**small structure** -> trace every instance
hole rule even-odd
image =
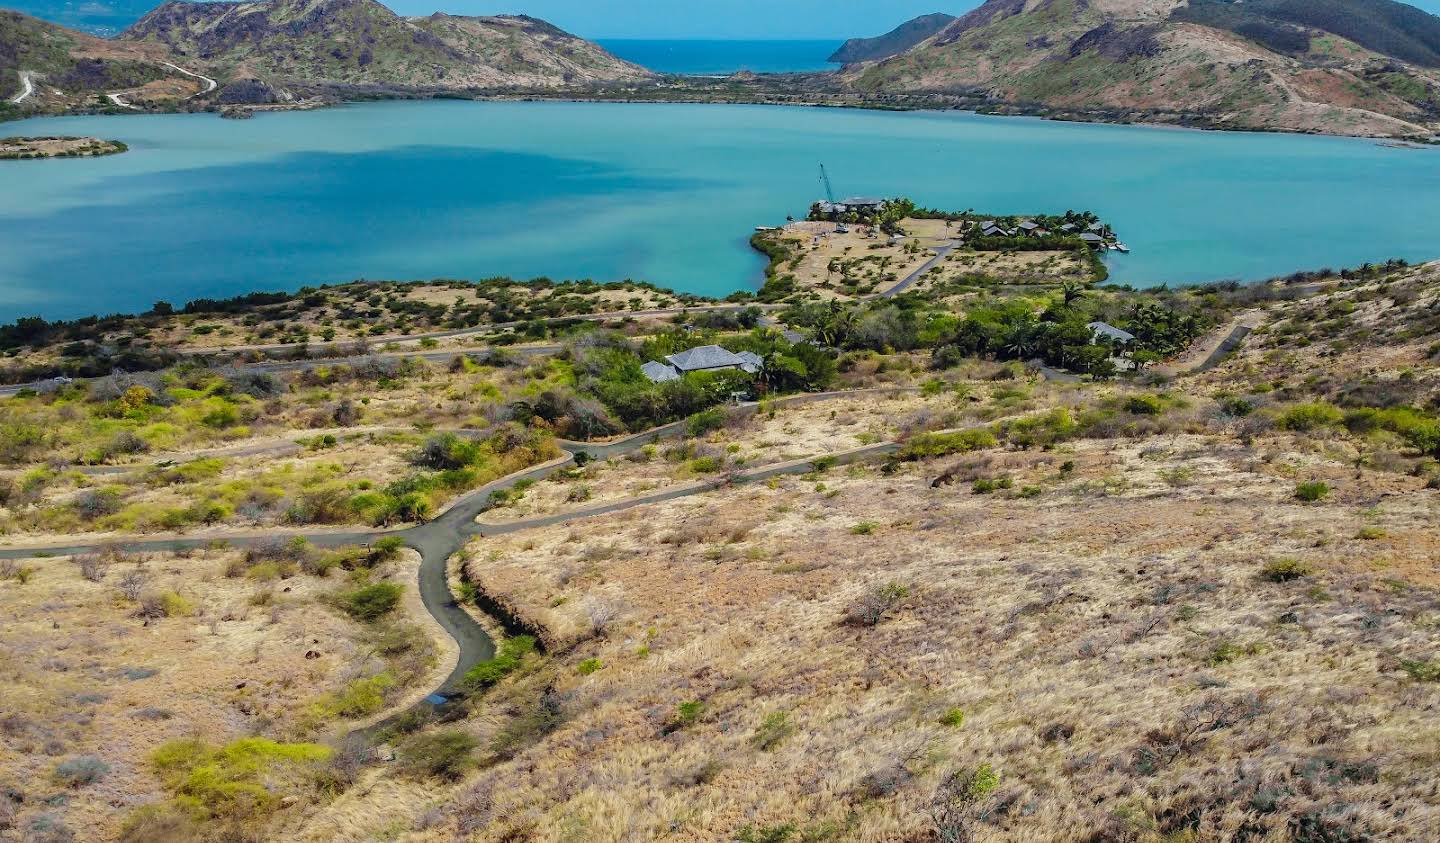
[[[1132,334],[1102,321],[1088,323],[1088,327],[1096,338],[1104,338],[1121,345],[1128,345],[1138,339]]]
[[[740,370],[753,375],[762,369],[763,362],[759,355],[749,351],[736,354],[717,345],[709,345],[694,348],[666,357],[664,362],[651,361],[642,365],[642,371],[654,384],[678,379],[689,372]]]
[[[997,221],[993,220],[988,220],[980,223],[980,230],[982,235],[988,237],[1006,237],[1011,236],[1011,233],[999,225]]]
[[[874,211],[879,209],[886,204],[886,200],[878,198],[858,196],[843,199],[839,204],[853,210],[860,211]]]
[[[1043,230],[1040,225],[1032,220],[1027,219],[1019,223],[1018,228],[1020,234],[1027,236],[1038,236]]]
[[[1060,231],[1068,234],[1073,233],[1077,231],[1077,227],[1073,224],[1069,223],[1065,223],[1060,227]]]
[[[1105,244],[1104,238],[1099,235],[1087,231],[1079,235],[1079,239],[1093,248],[1098,249],[1103,248]]]

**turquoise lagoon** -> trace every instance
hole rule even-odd
[[[318,111],[266,114],[241,122],[200,114],[50,118],[0,125],[3,134],[77,134],[124,140],[131,152],[102,159],[0,162],[0,320],[36,313],[51,318],[143,309],[159,298],[174,302],[356,279],[482,278],[496,276],[643,280],[716,297],[759,285],[762,262],[746,245],[753,227],[803,215],[822,192],[817,167],[823,160],[842,194],[909,195],[925,206],[1010,213],[1091,209],[1111,221],[1134,252],[1110,258],[1114,281],[1139,285],[1259,279],[1304,268],[1440,257],[1440,149],[1399,149],[1360,139],[1080,124],[950,113],[747,106],[431,101],[368,103]]]

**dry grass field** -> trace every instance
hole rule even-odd
[[[939,839],[1036,840],[1387,839],[1422,840],[1440,819],[1428,770],[1440,751],[1440,737],[1424,712],[1440,701],[1432,676],[1440,648],[1434,587],[1440,494],[1415,478],[1362,469],[1289,434],[1244,443],[1219,430],[1075,444],[1047,452],[991,453],[905,465],[890,474],[859,467],[728,490],[601,519],[475,541],[466,566],[473,580],[540,635],[552,654],[460,727],[494,750],[487,770],[455,788],[410,840],[601,840],[923,840]],[[1336,491],[1319,504],[1295,499],[1297,481],[1325,479]],[[548,716],[538,727],[533,709],[541,693]],[[987,494],[972,482],[1010,479]]]
[[[330,596],[353,587],[354,576],[341,570],[325,578],[299,572],[292,561],[257,561],[254,553],[219,549],[181,554],[126,554],[115,551],[72,559],[49,558],[0,563],[0,601],[6,621],[0,633],[0,757],[0,838],[31,841],[114,841],[139,808],[177,795],[154,759],[166,742],[202,740],[213,746],[231,746],[259,734],[281,742],[320,742],[321,754],[349,728],[411,697],[411,686],[427,687],[450,645],[414,600],[402,601],[401,621],[359,623],[333,604]],[[313,811],[324,786],[308,776],[285,777],[278,768],[256,770],[287,808]],[[418,559],[402,555],[365,571],[366,580],[410,582]]]
[[[265,377],[186,365],[157,376],[70,386],[0,402],[4,545],[139,532],[134,509],[221,513],[180,525],[194,536],[267,528],[278,535],[259,547],[141,556],[114,551],[0,564],[0,840],[144,843],[702,841],[721,843],[1031,843],[1359,843],[1432,840],[1440,822],[1440,727],[1440,302],[1435,267],[1397,267],[1239,290],[1207,289],[1150,301],[1116,289],[945,291],[954,314],[886,305],[887,317],[934,333],[997,300],[1044,321],[1074,301],[1140,328],[1194,316],[1191,352],[1122,380],[1069,377],[959,353],[941,340],[849,348],[832,361],[812,346],[782,346],[825,372],[823,401],[761,401],[748,416],[720,409],[731,380],[642,383],[637,361],[723,335],[703,326],[644,340],[600,332],[547,359],[368,364]],[[478,531],[447,563],[454,599],[498,638],[495,658],[475,664],[442,705],[408,708],[443,681],[464,651],[431,620],[415,591],[420,559],[389,536],[370,547],[327,551],[285,539],[318,490],[344,491],[343,523],[421,523],[410,494],[442,496],[556,456],[555,440],[588,421],[599,444],[618,441],[635,410],[681,419],[682,433],[503,492],[468,534],[442,518],[406,535],[434,563]],[[1211,370],[1190,373],[1236,324],[1255,327],[1245,344]],[[688,494],[596,516],[584,510],[666,491]],[[812,373],[776,353],[778,376]],[[878,445],[854,463],[828,457]]]

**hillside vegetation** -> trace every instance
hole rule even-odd
[[[884,35],[871,38],[855,38],[847,41],[828,59],[833,62],[849,63],[880,60],[902,53],[934,35],[955,20],[953,16],[942,13],[935,13],[910,20]]]
[[[364,83],[397,86],[453,88],[509,86],[552,87],[575,83],[644,79],[649,73],[612,57],[602,49],[536,19],[523,17],[457,17],[438,13],[426,18],[402,18],[374,0],[270,0],[241,3],[199,3],[178,1],[163,3],[121,34],[121,41],[162,44],[175,54],[236,75],[309,83]]]
[[[323,104],[351,94],[405,96],[462,92],[515,92],[572,91],[645,82],[655,76],[543,21],[523,16],[462,17],[440,14],[404,19],[374,0],[262,0],[258,2],[186,2],[175,0],[158,6],[113,39],[100,39],[14,12],[0,11],[0,119],[50,112],[270,107]],[[25,77],[34,81],[34,92],[15,105],[8,101],[22,92]]]
[[[907,92],[983,93],[997,104],[1093,119],[1157,120],[1207,126],[1428,138],[1440,124],[1440,77],[1434,65],[1440,18],[1388,0],[1325,0],[1317,3],[1280,0],[1241,3],[1207,0],[1185,5],[1174,0],[991,0],[904,54],[846,72],[846,79],[860,90],[876,94]]]
[[[0,338],[23,365],[87,354],[131,334],[159,370],[38,383],[0,397],[0,613],[15,620],[0,631],[0,831],[22,839],[186,843],[233,841],[1061,841],[1428,841],[1437,822],[1431,773],[1440,745],[1426,714],[1440,704],[1440,316],[1440,266],[1390,262],[1260,283],[1147,290],[1069,283],[996,284],[958,265],[895,298],[801,296],[779,308],[683,309],[655,288],[508,282],[352,285],[155,309],[144,316],[7,326]],[[493,658],[457,663],[426,608],[437,582],[499,638]],[[708,344],[754,355],[754,370],[696,371],[653,382],[640,365]],[[233,341],[292,338],[285,361],[195,354],[204,337],[229,330]],[[395,337],[309,350],[301,339],[369,326]],[[409,326],[469,329],[404,338]],[[1229,355],[1216,352],[1243,327],[1249,336]],[[442,687],[445,703],[409,705]]]

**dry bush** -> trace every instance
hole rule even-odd
[[[104,580],[107,571],[108,563],[99,553],[87,553],[74,557],[74,562],[78,567],[83,578],[91,582],[98,583]]]

